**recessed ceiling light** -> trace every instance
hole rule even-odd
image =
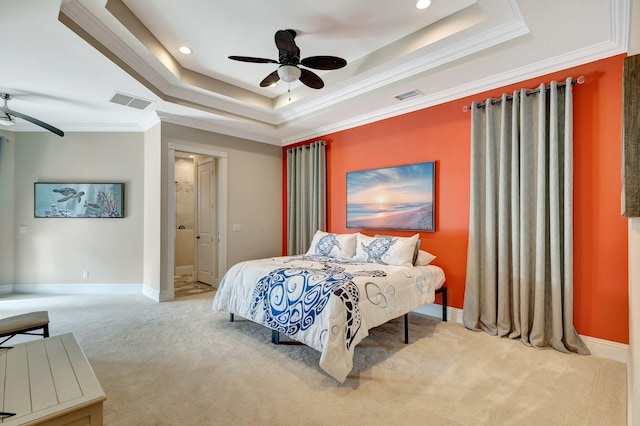
[[[430,6],[431,4],[431,0],[418,0],[416,4],[416,7],[419,9],[424,9]]]
[[[179,48],[179,51],[184,54],[188,55],[192,53],[192,50],[189,48],[185,46],[183,46]]]

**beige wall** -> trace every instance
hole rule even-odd
[[[279,255],[281,251],[282,225],[282,164],[280,147],[169,124],[158,124],[145,132],[81,133],[67,133],[64,138],[45,132],[12,133],[2,131],[10,140],[0,164],[0,294],[3,285],[92,284],[143,284],[143,292],[155,300],[167,300],[172,276],[167,271],[165,260],[169,238],[167,234],[167,162],[168,144],[172,142],[188,146],[202,146],[226,153],[227,197],[227,266],[248,259]],[[33,182],[125,181],[125,203],[126,217],[122,219],[34,219],[33,214]],[[242,225],[242,232],[232,232],[233,223]],[[27,226],[27,233],[19,233],[20,226]],[[83,278],[83,271],[88,271],[88,278]]]
[[[266,144],[171,124],[162,123],[162,142],[164,151],[168,150],[168,143],[206,147],[227,153],[227,266],[246,260],[280,255],[282,248],[282,148]],[[241,224],[242,232],[232,232],[232,224]],[[166,176],[166,169],[162,174]]]
[[[62,138],[47,132],[30,132],[26,133],[15,133],[11,136],[15,141],[15,222],[13,229],[15,240],[15,284],[142,284],[143,240],[143,133],[68,133]],[[34,182],[125,182],[125,219],[34,219],[33,203]],[[19,233],[18,228],[23,225],[27,227],[27,233]],[[83,279],[83,271],[88,271],[88,277]]]
[[[13,134],[5,131],[0,131],[0,135],[9,139],[9,142],[5,143],[2,149],[0,160],[0,294],[4,293],[3,286],[9,290],[9,285],[13,284],[14,278],[15,222],[14,217],[15,194],[14,185],[15,167],[14,169],[15,145]]]

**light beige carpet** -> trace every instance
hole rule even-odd
[[[402,320],[398,319],[375,329],[356,349],[354,370],[344,384],[339,384],[318,367],[319,353],[303,345],[272,345],[269,330],[245,320],[228,323],[228,314],[211,312],[212,293],[205,293],[158,304],[142,296],[37,296],[17,295],[0,297],[0,317],[36,310],[49,310],[52,335],[73,332],[83,348],[107,396],[104,418],[106,425],[612,425],[626,425],[626,365],[590,356],[568,355],[552,350],[535,350],[517,342],[468,331],[459,324],[447,323],[417,314],[410,314],[410,345],[402,344]]]

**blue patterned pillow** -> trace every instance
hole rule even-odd
[[[357,234],[357,239],[356,254],[353,260],[364,262],[403,266],[412,266],[419,236],[419,234],[409,237],[399,237],[387,236],[371,237],[361,234]]]
[[[352,259],[356,252],[356,234],[341,234],[329,233],[318,230],[315,234],[309,249],[306,255],[322,255],[331,257]]]

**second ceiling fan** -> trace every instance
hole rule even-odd
[[[314,56],[305,58],[300,61],[300,50],[294,40],[297,34],[294,30],[289,29],[287,30],[278,30],[275,34],[275,43],[279,51],[279,57],[278,61],[271,59],[241,56],[229,56],[229,59],[246,62],[259,63],[271,63],[280,64],[280,66],[261,81],[260,86],[267,87],[275,84],[281,79],[287,82],[292,82],[298,79],[307,86],[316,89],[324,88],[324,82],[318,75],[311,71],[304,68],[300,68],[299,65],[310,68],[320,70],[332,70],[344,67],[348,63],[344,59],[333,56]]]

